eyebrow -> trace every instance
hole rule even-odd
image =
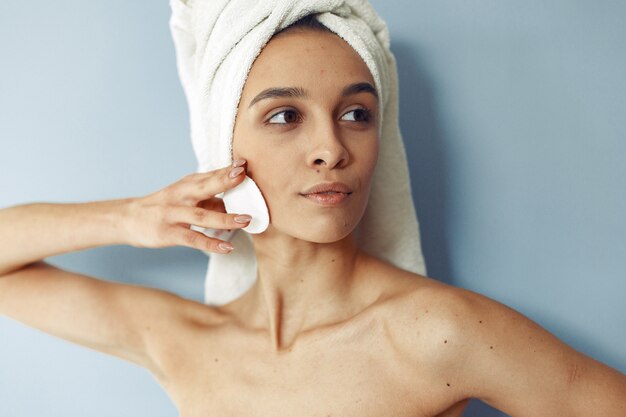
[[[308,93],[302,87],[273,87],[264,90],[254,97],[251,101],[248,107],[249,108],[258,102],[265,99],[286,97],[299,98],[308,98]],[[378,94],[375,88],[369,82],[361,82],[357,83],[354,83],[347,86],[342,90],[341,96],[344,97],[364,92],[371,93],[378,101]]]

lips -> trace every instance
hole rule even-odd
[[[347,199],[352,193],[352,191],[350,187],[343,183],[335,182],[330,183],[322,183],[315,185],[300,193],[304,197],[313,202],[326,206],[339,204]]]
[[[333,192],[336,193],[351,194],[352,190],[346,184],[338,182],[333,182],[331,183],[321,183],[313,186],[301,193],[302,195],[315,194],[329,193]]]

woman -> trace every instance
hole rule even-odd
[[[135,362],[154,373],[184,415],[360,415],[460,416],[468,398],[477,397],[514,416],[569,415],[620,415],[625,411],[626,381],[621,374],[570,349],[528,319],[492,300],[397,268],[363,252],[355,243],[354,231],[365,209],[378,153],[379,102],[370,70],[345,41],[315,25],[296,26],[272,38],[255,61],[241,95],[233,141],[234,165],[218,170],[189,176],[147,197],[76,205],[26,205],[0,211],[0,312],[65,339]],[[208,306],[156,290],[108,283],[54,268],[41,260],[49,256],[101,245],[128,244],[142,248],[181,245],[223,254],[238,251],[227,242],[191,231],[189,225],[219,229],[242,229],[249,224],[245,213],[226,214],[215,196],[240,185],[245,173],[258,183],[273,219],[267,231],[252,238],[258,262],[258,281],[243,296],[220,307]],[[258,95],[270,88],[287,85],[300,87],[301,96]],[[75,230],[73,238],[62,238],[64,230]],[[344,96],[347,86],[361,86]]]

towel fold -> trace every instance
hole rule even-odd
[[[426,269],[421,249],[419,229],[412,199],[407,161],[398,122],[398,85],[395,59],[389,48],[389,34],[386,25],[366,0],[170,0],[172,11],[170,25],[176,50],[177,67],[189,106],[192,145],[198,162],[198,173],[225,167],[232,162],[232,140],[237,108],[248,73],[255,59],[274,34],[307,15],[315,14],[317,20],[347,42],[361,57],[371,72],[381,101],[379,158],[373,178],[368,205],[356,232],[359,247],[368,253],[408,271],[425,275]],[[205,303],[212,305],[221,305],[236,299],[251,287],[257,278],[255,253],[249,235],[238,230],[231,239],[237,249],[228,255],[210,254],[205,286]]]

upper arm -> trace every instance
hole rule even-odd
[[[185,300],[175,295],[159,290],[125,284],[108,282],[59,269],[43,262],[38,262],[0,278],[0,313],[30,326],[66,340],[137,363],[158,375],[163,374],[159,342],[167,332],[168,325],[181,317],[181,306]]]
[[[454,355],[457,387],[465,391],[467,397],[476,397],[501,410],[515,416],[588,416],[623,415],[626,410],[626,377],[617,371],[574,350],[532,321],[508,307],[480,295],[459,289],[451,298],[450,310],[462,317],[460,326],[455,326],[457,346],[450,350]]]

